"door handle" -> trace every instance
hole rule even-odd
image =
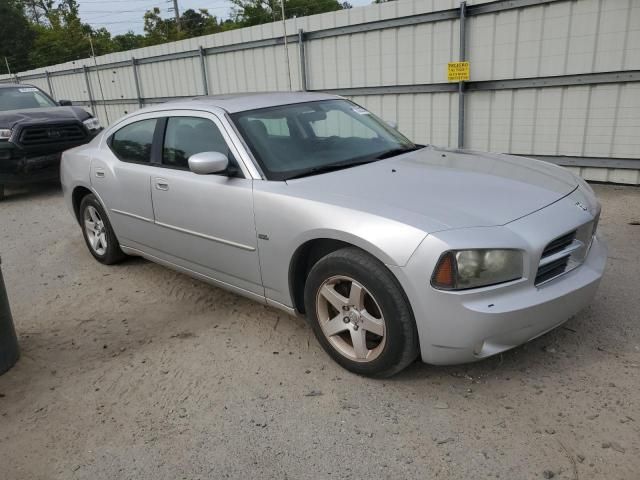
[[[103,178],[105,177],[105,173],[103,169],[96,169],[95,172],[95,176],[98,178]]]
[[[169,190],[169,185],[167,181],[167,180],[159,178],[155,179],[155,188],[159,190],[165,191]]]

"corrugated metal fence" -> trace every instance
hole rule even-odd
[[[461,6],[459,0],[401,0],[382,4],[289,20],[286,24],[292,89],[327,91],[349,97],[386,119],[398,121],[400,130],[417,142],[454,146],[462,143],[467,148],[534,156],[575,167],[587,179],[640,185],[640,0],[527,0],[469,1]],[[62,64],[18,74],[19,81],[35,84],[53,95],[87,107],[105,123],[145,105],[195,95],[288,89],[282,23],[274,23],[119,53]],[[458,84],[446,82],[447,63],[465,58],[471,62],[471,79],[459,90]],[[13,80],[5,75],[0,81]]]

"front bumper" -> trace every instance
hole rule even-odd
[[[422,361],[433,364],[455,364],[476,361],[505,351],[529,341],[557,327],[575,315],[592,301],[605,269],[608,248],[602,239],[594,238],[587,256],[579,267],[542,285],[533,285],[540,252],[547,242],[567,230],[567,216],[571,216],[576,225],[588,218],[577,212],[571,199],[549,207],[506,226],[480,229],[477,235],[491,247],[505,247],[504,236],[513,236],[509,244],[525,250],[530,263],[525,262],[525,278],[506,284],[465,291],[449,292],[437,290],[429,285],[429,275],[440,253],[454,242],[455,232],[448,232],[440,238],[447,238],[446,245],[439,239],[427,237],[406,267],[391,267],[403,286],[412,306],[418,329]],[[464,234],[457,236],[462,244],[469,241],[470,228]]]
[[[62,152],[56,152],[42,155],[30,156],[25,156],[1,161],[0,166],[0,184],[9,185],[20,185],[56,179],[59,177],[59,167]]]
[[[45,181],[59,179],[61,155],[65,151],[90,142],[100,131],[89,132],[86,138],[82,141],[56,143],[48,145],[29,147],[25,147],[9,142],[0,142],[0,185],[16,186]]]

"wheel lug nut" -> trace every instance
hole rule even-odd
[[[343,322],[346,324],[350,322],[350,321],[349,317],[344,316],[346,317],[343,318]]]
[[[356,324],[355,323],[353,327],[354,331],[357,331],[359,328],[360,327]]]
[[[349,306],[347,305],[343,305],[342,308],[343,311],[347,311],[349,310]]]

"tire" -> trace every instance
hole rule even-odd
[[[120,248],[119,243],[107,216],[103,208],[96,198],[93,194],[88,194],[81,200],[79,211],[79,220],[87,247],[95,259],[106,265],[114,264],[122,261],[126,256]]]
[[[2,184],[0,184],[0,201],[4,200],[6,198],[5,195],[5,186]]]
[[[414,318],[408,300],[396,278],[381,262],[359,249],[350,247],[335,251],[320,259],[311,269],[307,278],[304,295],[306,315],[320,344],[335,361],[348,370],[357,374],[375,377],[389,377],[404,369],[416,359],[418,352],[418,336]]]

